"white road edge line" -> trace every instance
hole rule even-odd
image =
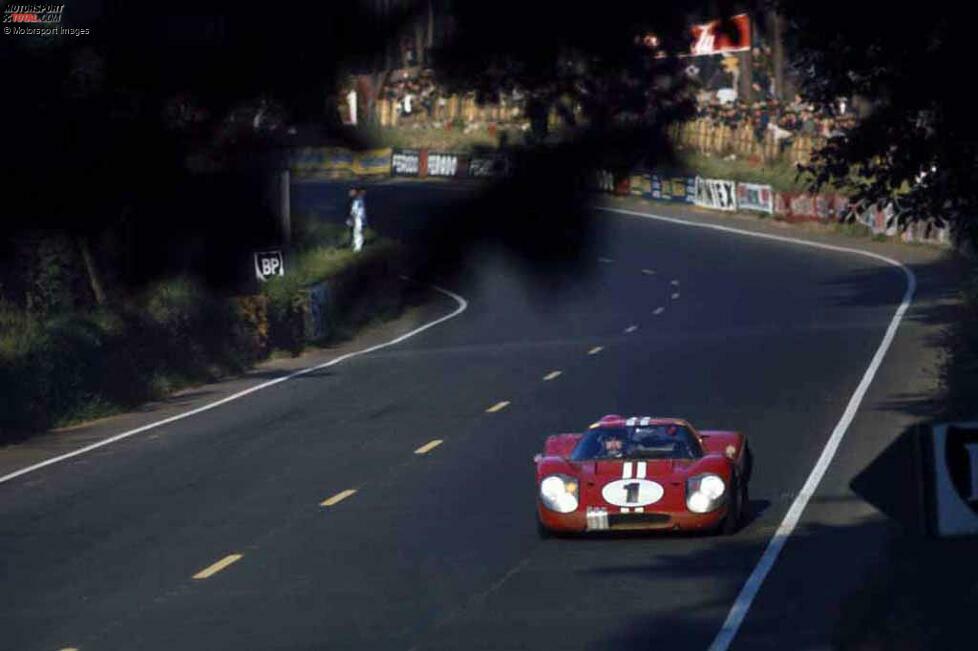
[[[850,253],[876,259],[898,268],[904,273],[907,285],[902,301],[894,314],[879,346],[800,492],[796,496],[757,564],[745,583],[732,606],[720,630],[709,647],[709,651],[726,651],[733,641],[763,583],[789,538],[794,531],[809,501],[814,494],[834,457],[878,370],[914,297],[918,281],[913,272],[901,262],[873,252],[723,226],[688,221],[680,219],[621,209],[597,207],[601,210],[672,223],[845,253]]]
[[[389,341],[360,350],[347,353],[324,363],[293,372],[285,376],[268,381],[233,394],[222,399],[182,413],[129,430],[73,451],[21,469],[0,477],[0,484],[7,482],[24,475],[87,453],[143,432],[205,412],[248,395],[315,371],[333,366],[346,360],[398,344],[427,330],[459,315],[467,309],[468,301],[454,292],[437,286],[430,285],[434,289],[458,302],[458,307],[450,313]]]

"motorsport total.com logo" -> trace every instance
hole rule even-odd
[[[41,36],[64,35],[75,36],[86,35],[90,33],[89,28],[81,28],[65,27],[61,25],[64,11],[64,4],[13,4],[4,8],[2,21],[4,35],[27,36]]]

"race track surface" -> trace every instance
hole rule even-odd
[[[273,387],[241,400],[0,485],[0,648],[13,650],[102,649],[612,649],[645,648],[706,649],[806,476],[865,371],[907,287],[901,270],[868,258],[602,212],[599,255],[560,292],[539,290],[502,257],[472,259],[473,279],[451,288],[470,303],[462,314],[403,343]],[[604,414],[683,416],[702,429],[742,429],[755,454],[751,522],[731,538],[680,535],[540,540],[535,527],[533,457],[547,434],[579,430]],[[433,190],[387,186],[371,189],[371,216],[381,229]],[[192,576],[230,555],[242,556],[206,579]],[[299,199],[315,205],[317,194],[308,187]],[[324,507],[321,503],[350,489],[357,491]],[[433,440],[444,441],[421,455],[414,451]]]

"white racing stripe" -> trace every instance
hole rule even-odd
[[[467,309],[469,303],[461,296],[441,287],[431,286],[435,290],[455,300],[458,306],[454,311],[389,341],[342,355],[327,362],[291,373],[285,376],[271,380],[194,409],[118,434],[79,449],[21,469],[0,477],[0,483],[4,483],[24,475],[87,453],[152,429],[191,417],[244,397],[251,394],[287,381],[340,363],[346,360],[398,344],[452,318],[456,317]]]
[[[647,472],[647,462],[642,461],[636,463],[636,472],[635,477],[638,479],[645,479]]]
[[[693,222],[681,219],[622,209],[599,207],[600,210],[691,227],[717,231],[820,249],[863,256],[881,261],[898,268],[903,272],[907,284],[902,300],[895,312],[873,357],[810,473],[734,602],[720,630],[709,647],[710,651],[726,651],[733,641],[763,583],[773,567],[779,555],[795,529],[809,501],[816,491],[858,410],[880,366],[913,299],[917,284],[915,274],[900,262],[877,253],[846,247],[803,240],[790,237],[750,231],[721,225]]]
[[[622,464],[622,479],[629,479],[633,477],[633,466],[632,462],[627,461]]]

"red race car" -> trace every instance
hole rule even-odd
[[[539,519],[541,534],[619,530],[679,530],[733,533],[741,522],[748,505],[748,490],[752,461],[746,438],[742,433],[729,431],[697,431],[683,419],[608,416],[593,424],[584,434],[561,434],[547,437],[543,454],[536,455]]]

